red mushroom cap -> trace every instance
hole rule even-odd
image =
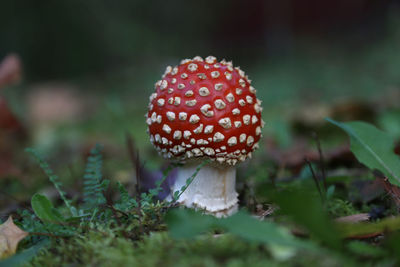
[[[234,68],[231,62],[222,61],[217,63],[215,57],[209,56],[204,60],[200,57],[182,60],[180,65],[173,68],[168,66],[162,80],[158,81],[155,86],[156,92],[150,96],[149,110],[146,116],[151,141],[155,147],[164,157],[185,160],[192,158],[207,157],[220,163],[227,163],[234,166],[238,161],[244,161],[258,146],[258,142],[261,136],[261,130],[264,124],[261,118],[261,101],[255,97],[256,90],[251,86],[251,82],[240,68]]]

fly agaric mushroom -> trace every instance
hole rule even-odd
[[[251,82],[241,69],[224,60],[217,62],[215,57],[211,56],[204,59],[198,57],[182,60],[179,66],[174,67],[168,66],[162,79],[155,84],[155,92],[150,97],[149,111],[146,115],[150,140],[160,154],[166,158],[184,163],[184,166],[180,169],[175,183],[171,189],[172,193],[179,190],[186,184],[186,180],[194,173],[199,162],[208,157],[212,162],[201,169],[194,180],[181,195],[178,201],[188,207],[199,208],[217,216],[228,216],[237,210],[237,193],[235,189],[236,172],[235,165],[251,157],[252,152],[258,148],[258,143],[264,123],[261,118],[261,101],[255,97],[256,90],[251,86]]]

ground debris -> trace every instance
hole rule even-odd
[[[0,259],[3,259],[15,254],[19,242],[27,236],[28,236],[28,233],[22,230],[17,226],[15,225],[11,216],[10,216],[6,222],[5,223],[0,225]]]

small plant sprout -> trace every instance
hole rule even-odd
[[[198,57],[182,60],[180,65],[175,67],[168,67],[162,79],[155,84],[155,91],[150,97],[149,109],[146,118],[150,140],[160,154],[168,159],[184,163],[172,188],[172,197],[176,196],[175,192],[185,188],[184,192],[179,195],[178,202],[188,207],[203,209],[208,213],[218,216],[228,216],[237,210],[238,195],[235,189],[236,170],[235,165],[251,157],[252,152],[258,148],[258,142],[261,137],[261,130],[264,125],[261,116],[262,109],[261,102],[256,96],[256,90],[251,86],[251,82],[241,69],[224,60],[218,62],[215,57],[210,56],[204,59]],[[198,170],[197,166],[206,159],[210,159],[210,163]],[[196,172],[196,179],[188,179]],[[188,186],[187,181],[192,182]]]

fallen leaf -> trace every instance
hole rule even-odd
[[[3,259],[15,254],[17,247],[19,242],[27,236],[28,236],[28,233],[22,230],[17,226],[15,225],[11,216],[10,216],[6,222],[0,225],[0,259]]]
[[[367,221],[370,219],[370,215],[367,213],[361,213],[359,214],[355,214],[347,216],[341,217],[335,219],[336,222],[347,223],[355,223],[360,222]]]

